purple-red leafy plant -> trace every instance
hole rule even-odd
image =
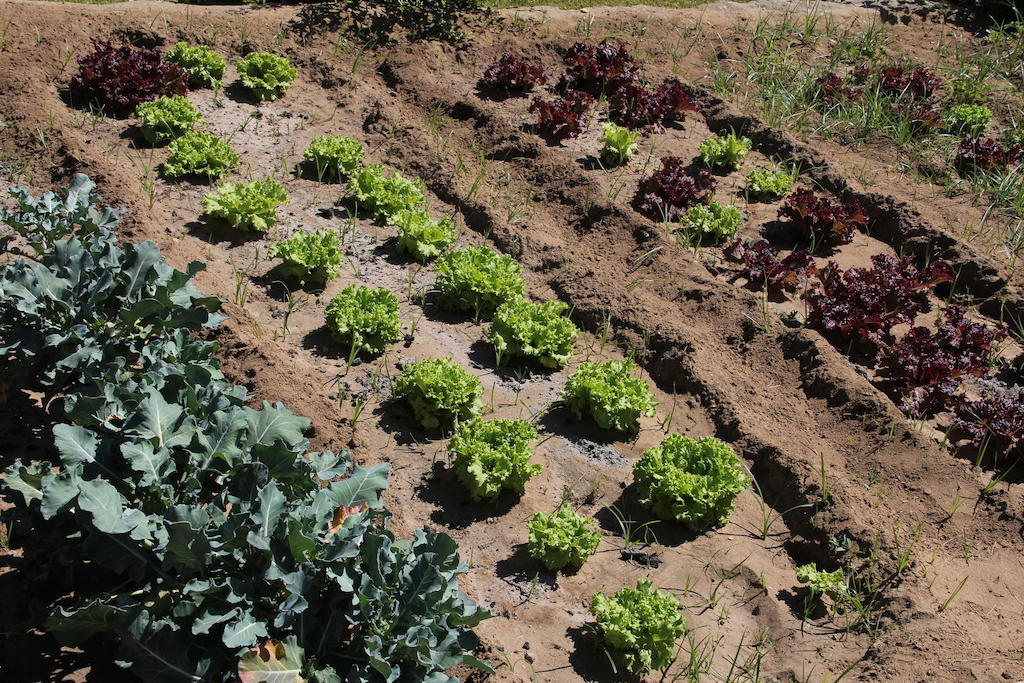
[[[893,343],[892,328],[899,324],[911,324],[923,307],[923,292],[939,283],[953,280],[953,274],[949,267],[940,263],[932,264],[923,269],[914,268],[911,258],[901,260],[882,254],[872,256],[873,268],[852,268],[842,272],[834,261],[818,272],[820,284],[810,290],[806,296],[810,306],[810,322],[838,341],[850,341],[860,346],[864,351],[874,353],[878,347],[887,347]]]
[[[151,101],[162,95],[182,95],[187,91],[188,75],[180,66],[163,60],[160,51],[127,47],[114,48],[110,42],[93,39],[94,52],[88,55],[76,57],[80,72],[72,78],[69,88],[72,96],[104,106],[108,112],[118,115],[127,115],[134,111],[139,103]]]
[[[917,415],[927,414],[950,406],[962,379],[969,376],[980,377],[988,374],[996,351],[995,344],[1005,338],[1007,332],[968,319],[962,307],[954,306],[946,309],[944,317],[938,320],[934,331],[922,326],[913,327],[900,341],[887,349],[883,359],[882,375],[891,381],[896,388],[904,391],[913,390],[904,402],[906,409]]]
[[[649,127],[660,129],[668,121],[685,119],[685,112],[699,112],[699,106],[685,91],[683,86],[677,79],[668,79],[656,89],[650,88],[635,80],[622,83],[609,97],[609,118],[617,124],[633,130]]]
[[[866,225],[867,218],[860,203],[855,201],[848,203],[834,203],[823,197],[818,197],[811,189],[799,188],[788,196],[778,212],[779,217],[790,219],[796,227],[815,240],[833,244],[845,243],[850,241],[857,227]]]
[[[793,291],[804,288],[809,279],[817,272],[812,256],[805,250],[796,250],[779,260],[779,251],[762,239],[748,244],[738,238],[724,249],[725,256],[731,260],[742,263],[742,268],[737,272],[737,277],[745,278],[750,286],[757,288],[765,286],[771,291]]]
[[[526,92],[547,82],[543,66],[520,59],[509,53],[505,53],[488,67],[483,74],[482,83],[486,87],[511,91]]]
[[[942,83],[942,79],[932,71],[924,67],[917,67],[910,71],[902,67],[894,66],[883,69],[880,73],[878,82],[882,91],[892,96],[906,96],[921,99],[930,97]]]
[[[820,97],[827,101],[833,101],[843,99],[853,99],[861,95],[863,91],[858,88],[851,88],[844,85],[843,79],[831,71],[826,74],[815,81]]]
[[[955,410],[956,418],[955,427],[965,435],[975,447],[994,457],[1009,455],[1015,452],[1019,454],[1024,443],[1024,406],[1019,397],[1009,392],[1000,392],[985,395],[978,400],[961,402]]]
[[[595,45],[588,45],[584,43],[574,43],[566,52],[563,58],[567,68],[562,80],[563,86],[579,90],[584,90],[594,95],[613,93],[624,84],[638,80],[641,64],[635,60],[623,44],[613,45],[605,41]]]
[[[709,200],[718,183],[707,169],[700,169],[695,177],[687,174],[682,159],[670,156],[661,158],[662,167],[641,183],[637,197],[639,209],[657,220],[677,221],[682,219],[691,207]]]
[[[918,131],[925,129],[942,127],[944,123],[941,112],[935,108],[931,102],[918,100],[894,102],[890,105],[892,111],[911,124]]]
[[[957,163],[962,171],[967,172],[978,170],[1003,172],[1014,166],[1024,164],[1024,149],[1019,145],[1003,145],[991,138],[984,139],[972,137],[967,137],[962,140],[958,150]]]
[[[539,97],[535,98],[528,111],[537,114],[538,118],[536,125],[540,132],[544,135],[559,141],[578,136],[582,130],[583,121],[589,109],[594,104],[594,98],[585,92],[569,89],[564,92],[563,97],[550,101],[546,101]]]

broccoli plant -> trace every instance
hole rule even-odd
[[[464,312],[472,312],[478,317],[492,315],[501,304],[513,297],[523,295],[524,287],[520,265],[508,255],[500,254],[487,246],[471,246],[464,249],[449,252],[438,258],[434,269],[438,276],[435,285],[440,295],[440,304],[448,309]]]
[[[685,620],[681,612],[682,606],[679,600],[672,594],[654,589],[651,580],[637,580],[636,588],[624,587],[608,598],[600,591],[594,595],[590,609],[595,618],[598,632],[616,663],[635,675],[641,675],[653,670],[666,668],[674,659],[677,641],[686,631]]]
[[[636,431],[639,427],[639,417],[653,417],[657,403],[647,385],[641,378],[632,376],[637,367],[631,359],[581,363],[564,388],[561,398],[579,419],[589,415],[601,428],[622,431]]]
[[[220,179],[238,166],[240,158],[237,152],[225,141],[210,133],[193,130],[172,141],[168,147],[169,155],[162,167],[163,174],[170,178],[191,177],[204,178],[208,181]]]
[[[516,296],[502,303],[496,311],[488,335],[491,342],[494,346],[499,366],[504,357],[533,359],[545,367],[554,369],[569,363],[579,331],[565,315],[569,307],[561,301],[531,302],[520,296]]]
[[[350,361],[363,352],[374,354],[382,353],[387,345],[402,338],[401,322],[398,297],[386,288],[371,288],[349,285],[331,299],[325,311],[326,325],[337,340],[349,348]]]
[[[188,74],[189,86],[193,88],[215,88],[219,86],[224,75],[227,64],[223,57],[206,45],[191,45],[186,42],[178,42],[164,57],[167,61],[178,65]]]
[[[152,101],[140,103],[135,111],[135,116],[140,119],[142,135],[148,144],[154,145],[175,139],[191,131],[195,126],[203,121],[203,116],[187,97],[179,95],[162,96]]]
[[[640,503],[649,508],[661,519],[677,521],[699,531],[720,527],[727,522],[736,498],[750,484],[750,478],[742,471],[740,461],[731,447],[718,439],[707,437],[695,440],[676,434],[670,434],[660,444],[645,451],[633,469],[634,479],[638,487]]]
[[[780,168],[770,169],[756,169],[748,175],[746,187],[747,196],[756,201],[774,201],[788,194],[796,180],[797,174]]]
[[[365,155],[362,145],[355,139],[339,135],[322,135],[313,139],[304,153],[304,159],[312,163],[316,169],[317,179],[321,181],[328,179],[344,179],[349,177],[358,167]]]
[[[601,161],[606,165],[611,166],[623,164],[629,161],[638,150],[636,142],[640,132],[635,132],[611,122],[605,122],[602,126],[603,130],[602,141],[603,146],[600,152]]]
[[[288,195],[284,188],[272,177],[247,183],[224,182],[214,191],[203,196],[203,208],[205,213],[222,218],[233,227],[246,231],[266,232],[277,223],[276,207],[288,201]]]
[[[483,408],[482,397],[483,389],[479,379],[470,374],[448,357],[420,361],[403,367],[402,373],[395,382],[394,394],[405,398],[412,408],[415,415],[422,425],[429,429],[451,427],[454,423],[479,417]]]
[[[455,242],[456,233],[453,221],[447,217],[434,221],[426,211],[418,209],[402,209],[394,217],[394,224],[398,227],[397,242],[398,249],[423,262],[438,257],[443,250]]]
[[[182,95],[186,92],[188,77],[184,70],[177,65],[165,61],[157,50],[123,47],[115,48],[107,41],[92,39],[94,53],[76,58],[80,70],[71,80],[69,90],[72,96],[103,107],[110,113],[127,116],[140,104],[163,95]]]
[[[535,513],[528,522],[528,551],[533,558],[542,562],[548,570],[558,570],[566,567],[579,568],[595,553],[600,541],[596,520],[578,514],[568,505],[563,504],[553,514]]]
[[[722,205],[715,201],[708,204],[699,204],[690,208],[683,219],[678,231],[686,244],[692,246],[701,246],[709,244],[719,244],[735,235],[742,224],[744,219],[743,213],[737,207],[730,205]]]
[[[958,134],[976,136],[983,134],[992,117],[992,112],[987,106],[974,104],[957,104],[948,110],[945,117],[945,122],[952,131]]]
[[[249,90],[261,100],[274,100],[281,96],[292,83],[298,71],[291,66],[288,59],[272,53],[262,52],[252,52],[239,61],[236,67],[239,73],[242,85]]]
[[[280,267],[283,275],[305,282],[324,284],[340,274],[342,255],[338,233],[330,228],[314,232],[298,231],[290,238],[276,243],[269,248],[267,254],[268,258],[280,258],[283,262]]]
[[[503,490],[509,490],[520,494],[524,492],[526,482],[541,471],[541,465],[529,463],[532,453],[531,442],[538,438],[537,430],[528,422],[521,419],[500,419],[485,421],[478,418],[457,424],[453,435],[448,444],[449,455],[454,457],[454,469],[459,479],[466,488],[473,500],[496,500]]]
[[[350,173],[349,187],[359,204],[372,213],[377,220],[393,223],[399,211],[421,207],[425,203],[424,186],[422,179],[409,180],[396,171],[388,177],[383,166],[379,164],[368,164]]]
[[[735,168],[738,163],[749,154],[752,148],[752,142],[748,137],[737,136],[735,132],[731,132],[726,135],[708,138],[700,144],[699,149],[702,161],[711,169],[728,169]]]

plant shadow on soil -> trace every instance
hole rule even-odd
[[[589,625],[578,625],[567,629],[566,633],[573,644],[572,650],[569,654],[569,661],[573,671],[585,680],[597,683],[639,683],[642,679],[625,671],[614,672],[606,651],[593,627]]]
[[[620,537],[624,535],[623,523],[631,526],[631,533],[637,536],[630,540],[642,544],[649,538],[651,545],[674,547],[690,542],[703,534],[676,522],[658,519],[638,501],[638,487],[634,482],[623,488],[616,500],[597,511],[594,516],[600,528],[612,534]],[[612,508],[626,521],[621,523]]]
[[[420,499],[436,507],[430,514],[430,518],[434,523],[454,529],[464,529],[475,523],[492,518],[499,518],[509,513],[519,501],[520,496],[513,492],[505,491],[494,501],[472,501],[463,484],[459,481],[454,469],[441,461],[436,461],[414,489]]]
[[[556,571],[546,569],[541,562],[530,555],[527,543],[520,543],[513,546],[512,554],[497,561],[495,567],[495,572],[498,577],[521,588],[525,586],[527,590],[535,582],[551,590],[557,590],[559,586],[559,575],[572,576],[579,572],[579,568],[566,568]]]
[[[222,220],[204,213],[194,220],[185,223],[185,229],[188,234],[212,245],[219,245],[226,244],[233,248],[264,238],[263,234],[258,232],[251,232],[237,229],[232,227]]]

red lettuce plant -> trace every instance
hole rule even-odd
[[[832,101],[842,99],[853,99],[861,95],[863,91],[858,88],[851,88],[844,85],[843,79],[831,71],[826,74],[815,81],[820,97],[827,101]]]
[[[586,92],[569,89],[565,91],[562,98],[550,101],[546,101],[539,97],[535,98],[529,109],[529,113],[536,113],[538,117],[536,125],[540,132],[544,135],[559,141],[578,136],[582,130],[583,119],[594,102],[594,98]]]
[[[941,112],[935,108],[932,102],[915,100],[913,101],[895,102],[890,105],[892,111],[911,124],[918,131],[929,128],[938,128],[944,125]]]
[[[94,52],[88,55],[76,57],[80,72],[72,78],[69,88],[72,95],[105,106],[109,112],[119,115],[127,115],[134,111],[139,103],[151,101],[162,95],[182,95],[187,91],[188,75],[179,65],[163,61],[160,51],[149,49],[137,49],[129,47],[114,48],[110,42],[93,39]]]
[[[806,297],[810,306],[810,322],[835,339],[855,342],[873,353],[879,347],[887,347],[894,342],[891,331],[896,324],[911,324],[923,306],[921,292],[940,283],[953,280],[952,270],[944,264],[936,263],[922,269],[915,269],[910,259],[899,260],[883,254],[872,256],[873,268],[852,268],[842,272],[834,261],[818,272],[820,284],[809,291]]]
[[[589,92],[594,95],[613,92],[626,83],[637,81],[641,64],[635,60],[623,44],[613,45],[605,40],[595,46],[582,43],[575,43],[567,50],[563,57],[567,70],[562,80],[563,86]]]
[[[745,278],[750,286],[759,288],[766,285],[770,291],[794,291],[801,287],[817,272],[812,256],[805,250],[793,251],[782,259],[778,258],[780,252],[762,239],[751,243],[744,243],[742,239],[738,238],[724,249],[725,257],[743,264],[736,276]]]
[[[1007,336],[1005,330],[992,328],[967,318],[963,307],[954,306],[946,309],[944,318],[937,321],[935,332],[922,326],[914,327],[897,343],[886,350],[881,374],[892,382],[898,390],[911,390],[904,402],[904,409],[917,415],[931,413],[949,406],[958,389],[962,378],[970,376],[981,377],[988,373],[996,350],[995,345]]]
[[[958,150],[957,163],[961,171],[969,172],[978,170],[1004,172],[1010,167],[1024,164],[1024,149],[1019,145],[1004,146],[991,138],[984,139],[972,137],[967,137],[962,140]]]
[[[709,201],[717,182],[708,170],[700,169],[695,177],[686,173],[683,161],[678,157],[662,157],[662,168],[640,184],[637,197],[638,208],[657,220],[677,221],[683,218],[690,207]]]
[[[924,67],[917,67],[908,72],[904,67],[892,66],[882,70],[879,75],[879,85],[882,91],[892,96],[906,96],[922,99],[930,97],[943,81],[937,74]]]
[[[699,106],[685,91],[682,83],[674,79],[668,79],[656,89],[647,87],[636,80],[623,83],[613,92],[609,99],[609,118],[617,124],[635,130],[647,127],[661,129],[667,121],[684,120],[686,111],[695,112],[699,111]]]
[[[789,218],[798,229],[815,239],[834,244],[846,243],[851,240],[856,227],[866,225],[867,219],[859,202],[855,201],[843,204],[834,203],[823,197],[816,196],[813,191],[805,188],[799,188],[788,196],[778,212],[779,217]]]
[[[539,64],[527,62],[506,52],[486,69],[481,80],[482,84],[486,87],[513,91],[526,92],[537,86],[545,84],[547,81],[543,67]]]
[[[975,447],[998,458],[1015,452],[1019,455],[1024,445],[1024,404],[1014,392],[1004,390],[983,395],[979,400],[963,401],[955,408],[955,427],[966,436]]]

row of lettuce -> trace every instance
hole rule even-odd
[[[457,590],[456,576],[467,571],[448,536],[417,531],[412,541],[397,541],[388,531],[379,493],[386,487],[386,466],[354,467],[348,454],[310,453],[302,433],[309,423],[280,406],[246,407],[245,391],[225,381],[212,354],[217,348],[195,334],[217,323],[218,299],[203,296],[188,282],[202,267],[193,263],[185,273],[168,268],[151,242],[120,249],[111,230],[119,213],[99,207],[92,182],[80,175],[64,195],[36,198],[15,189],[19,209],[2,217],[35,252],[3,271],[4,352],[28,369],[25,386],[40,385],[63,400],[66,424],[54,428],[60,463],[17,463],[4,479],[43,529],[52,530],[108,573],[113,592],[95,588],[55,610],[46,626],[67,642],[78,643],[99,631],[119,636],[123,661],[144,677],[175,673],[195,679],[258,680],[273,670],[317,680],[451,680],[444,671],[459,662],[483,667],[471,654],[475,642],[469,629],[488,615]],[[423,262],[434,258],[440,306],[492,321],[487,333],[499,359],[558,369],[570,361],[578,333],[561,302],[529,302],[517,262],[484,246],[445,251],[457,237],[450,219],[434,220],[427,214],[423,183],[363,162],[364,151],[357,141],[337,135],[314,139],[304,156],[319,180],[345,182],[358,206],[382,223],[399,226],[399,247]],[[193,127],[203,122],[169,63],[182,66],[193,86],[218,86],[224,62],[206,47],[177,44],[165,63],[158,52],[97,44],[95,54],[82,58],[72,91],[115,113],[134,113],[149,144],[170,143],[165,176],[210,181],[230,173],[240,161],[228,142]],[[527,420],[484,420],[481,381],[447,358],[405,364],[393,390],[426,429],[451,432],[447,447],[459,478],[473,499],[493,501],[505,491],[520,495],[542,466],[530,462],[538,432]],[[750,484],[733,449],[718,440],[671,434],[633,467],[641,501],[659,517],[703,530],[726,524],[736,496]],[[616,663],[636,673],[666,666],[685,627],[678,598],[641,581],[610,596],[595,594],[591,610]],[[632,433],[655,412],[656,400],[630,360],[581,363],[566,384],[562,399],[574,413],[606,429]],[[326,324],[351,357],[379,353],[402,337],[399,301],[391,291],[350,285],[332,298],[325,312]],[[536,513],[527,523],[529,553],[550,570],[579,567],[596,551],[600,538],[596,522],[564,504],[550,514]],[[204,210],[243,230],[267,231],[288,195],[270,178],[249,183],[224,183],[204,198]],[[270,249],[288,275],[321,285],[340,274],[341,255],[337,232],[298,233]],[[293,73],[258,91],[240,62],[242,84],[266,100],[282,93]],[[112,83],[115,77],[134,79],[129,95]],[[282,59],[259,59],[280,73]],[[147,73],[157,85],[142,89]]]

